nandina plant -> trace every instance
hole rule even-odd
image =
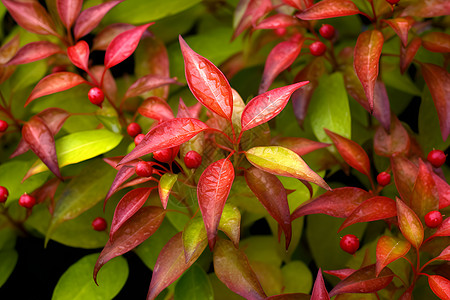
[[[11,18],[5,16],[7,38],[0,49],[1,65],[1,139],[5,142],[0,169],[0,260],[6,271],[0,273],[0,284],[7,288],[14,285],[14,266],[22,254],[20,246],[32,237],[43,239],[40,249],[60,244],[77,248],[80,258],[51,285],[52,298],[113,298],[121,291],[118,297],[131,298],[136,293],[148,299],[342,299],[420,299],[428,297],[450,298],[449,257],[450,228],[446,156],[450,126],[447,110],[450,80],[447,68],[450,37],[445,31],[449,8],[445,1],[325,0],[315,2],[303,0],[260,0],[209,2],[170,0],[162,6],[159,1],[46,1],[45,7],[36,1],[1,0]],[[128,263],[136,263],[132,252],[153,272],[147,279],[150,286],[128,288]],[[102,248],[102,252],[85,255],[82,249]]]

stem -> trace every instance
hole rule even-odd
[[[18,231],[19,231],[22,236],[27,236],[28,234],[26,230],[24,228],[21,222],[19,222],[11,218],[11,217],[8,213],[8,212],[7,208],[4,208],[1,212],[2,216],[3,214],[9,222],[12,226],[12,227]]]
[[[217,129],[212,128],[208,128],[207,131],[211,131],[220,133],[221,134],[226,137],[226,138],[231,144],[235,144],[236,143],[232,140],[231,139],[229,136],[222,131]]]
[[[167,212],[174,212],[182,214],[187,216],[190,217],[190,214],[177,210],[173,209],[166,209]]]
[[[373,23],[377,23],[377,17],[375,7],[374,8],[373,0],[369,0],[369,1],[371,5],[372,10],[374,17],[372,21]]]

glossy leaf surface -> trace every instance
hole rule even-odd
[[[229,289],[247,299],[264,299],[267,297],[264,292],[255,274],[251,268],[246,255],[243,251],[234,247],[232,242],[222,239],[218,239],[213,258],[215,274]]]
[[[134,97],[142,94],[156,88],[170,84],[179,84],[175,78],[165,77],[158,75],[153,74],[149,74],[140,78],[129,87],[124,97],[127,98]]]
[[[330,144],[318,142],[304,138],[296,137],[275,137],[271,140],[273,144],[287,148],[291,150],[300,156],[307,154],[316,150],[324,148],[329,146]]]
[[[441,299],[450,299],[450,280],[449,280],[442,276],[436,275],[432,275],[428,276],[428,282],[433,292]]]
[[[221,159],[208,166],[199,179],[197,187],[197,195],[198,201],[205,225],[210,249],[214,248],[218,227],[224,206],[230,192],[233,181],[235,176],[234,172],[234,168],[231,162],[227,159]]]
[[[177,180],[178,176],[177,174],[165,173],[160,179],[158,185],[158,190],[162,205],[165,210],[167,208],[167,204],[169,197],[170,192],[173,186]]]
[[[193,218],[187,222],[182,233],[183,247],[184,249],[185,261],[188,262],[196,252],[200,248],[204,247],[206,243],[207,237],[205,226],[202,218],[198,216]]]
[[[65,27],[70,29],[73,24],[78,16],[81,10],[83,4],[83,0],[57,0],[56,3],[57,10],[61,20]]]
[[[81,69],[85,71],[88,71],[88,63],[90,50],[89,49],[89,45],[84,41],[79,41],[78,43],[73,46],[67,48],[67,53],[69,58],[74,65]]]
[[[256,167],[271,174],[292,177],[314,183],[325,189],[332,190],[319,175],[309,168],[309,167],[303,160],[303,159],[294,152],[286,148],[275,146],[270,146],[268,147],[255,147],[245,152],[248,161]]]
[[[219,223],[218,229],[224,232],[230,239],[237,248],[240,240],[241,224],[241,213],[237,207],[230,204],[226,203]]]
[[[383,268],[392,262],[406,255],[410,249],[411,245],[408,241],[388,236],[383,236],[378,239],[376,250],[376,276],[381,272]]]
[[[406,205],[403,201],[398,198],[396,199],[397,207],[397,212],[399,227],[402,233],[407,240],[417,249],[419,248],[422,243],[424,237],[424,233],[423,226],[420,220],[413,210]]]
[[[280,13],[266,18],[253,27],[256,29],[269,29],[286,28],[292,26],[298,25],[298,20],[292,16]]]
[[[165,215],[165,211],[158,207],[148,206],[139,210],[135,215],[130,218],[117,230],[112,238],[108,241],[97,260],[94,269],[94,280],[96,280],[97,274],[104,264],[113,258],[123,254],[133,249],[153,234],[160,227]]]
[[[396,187],[402,199],[407,203],[411,203],[412,192],[418,172],[418,168],[410,161],[402,155],[394,155],[391,159],[391,164],[395,182]]]
[[[145,100],[138,109],[138,112],[142,115],[148,118],[154,119],[160,122],[166,121],[174,118],[174,116],[171,107],[167,103],[167,102],[157,97],[150,97]]]
[[[231,88],[226,78],[218,68],[208,60],[195,52],[191,49],[180,35],[179,40],[185,64],[185,74],[187,82],[191,91],[198,101],[202,103],[206,107],[217,114],[231,121],[233,106],[233,101]]]
[[[332,18],[344,16],[354,15],[359,13],[359,9],[357,7],[352,1],[348,0],[323,0],[316,3],[312,6],[306,9],[301,12],[296,14],[296,17],[303,20],[314,20]]]
[[[309,83],[305,81],[283,87],[274,89],[258,96],[254,98],[246,105],[241,118],[241,123],[242,131],[248,130],[266,122],[272,119],[282,111],[288,102],[290,97],[294,91]]]
[[[419,218],[423,218],[428,212],[435,210],[439,210],[439,197],[436,185],[432,175],[432,172],[425,163],[420,160],[419,163],[419,169],[412,192],[411,197],[411,202],[410,206]]]
[[[47,41],[38,41],[36,42],[31,42],[19,49],[12,59],[8,61],[8,65],[16,65],[25,64],[46,58],[57,53],[62,52],[61,48],[57,45],[51,42]]]
[[[422,43],[423,47],[432,52],[446,53],[450,52],[450,35],[446,33],[440,32],[431,32],[429,33],[428,33],[422,37]]]
[[[392,19],[382,20],[382,22],[384,22],[388,24],[395,32],[399,37],[404,47],[406,47],[408,43],[408,33],[414,22],[415,21],[411,18],[396,18]]]
[[[334,276],[335,276],[342,280],[349,276],[356,271],[354,269],[346,268],[348,269],[331,270],[327,270],[323,272],[325,273]]]
[[[411,40],[407,46],[408,47],[401,47],[400,54],[400,69],[402,74],[406,71],[409,66],[414,58],[422,43],[422,41],[420,37],[416,37]]]
[[[330,298],[324,282],[321,269],[319,267],[319,270],[315,281],[314,286],[312,291],[311,300],[329,300]]]
[[[450,236],[450,218],[446,218],[437,229],[435,233],[426,240],[430,240],[432,238],[442,236]]]
[[[384,41],[383,34],[377,30],[369,30],[360,34],[357,40],[354,52],[354,67],[357,75],[362,84],[371,110],[373,110],[374,90],[379,71],[379,61]]]
[[[135,27],[134,25],[123,23],[115,23],[110,25],[109,25],[104,28],[94,37],[92,47],[93,50],[101,50],[105,51],[106,50],[108,46],[115,37],[120,34]]]
[[[25,104],[25,106],[34,100],[40,97],[59,92],[69,89],[78,85],[87,82],[79,75],[74,73],[68,72],[58,72],[49,75],[40,80],[37,84],[32,91]]]
[[[292,234],[292,230],[289,207],[286,190],[281,182],[276,176],[254,167],[251,167],[245,173],[245,177],[247,184],[272,217],[276,220],[281,227],[286,237],[286,250],[289,246]]]
[[[190,118],[178,118],[169,120],[155,127],[149,131],[141,142],[127,155],[120,161],[120,164],[124,164],[144,155],[160,150],[180,145],[208,128],[208,126],[199,120]]]

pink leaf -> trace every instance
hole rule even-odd
[[[406,205],[400,198],[396,198],[397,208],[397,214],[399,227],[403,235],[417,250],[421,245],[423,241],[424,235],[423,225],[418,217],[411,208]]]
[[[290,242],[292,233],[292,229],[290,217],[290,213],[286,190],[280,180],[275,175],[262,171],[254,167],[250,167],[245,173],[245,178],[248,185],[258,199],[263,205],[269,213],[278,223],[281,227],[286,237],[286,249],[288,249]]]
[[[293,92],[303,86],[309,83],[308,80],[283,87],[274,89],[263,94],[257,96],[248,102],[242,114],[241,120],[242,132],[251,129],[272,119],[280,113],[284,108]]]
[[[295,220],[295,219],[306,215],[319,213],[341,218],[348,218],[354,210],[364,201],[370,198],[371,194],[361,189],[354,187],[344,187],[342,188],[337,188],[332,191],[328,191],[313,200],[306,203],[297,208],[291,215],[291,220]]]
[[[171,107],[167,103],[167,102],[158,97],[150,97],[145,100],[138,109],[139,113],[144,116],[158,121],[163,122],[174,118],[174,116]]]
[[[314,284],[311,297],[311,300],[329,300],[330,298],[323,279],[321,268],[320,267],[315,281]]]
[[[394,116],[390,126],[390,131],[388,132],[381,126],[376,130],[374,138],[374,150],[377,155],[389,157],[395,154],[408,153],[411,144],[409,135],[397,117]]]
[[[271,51],[268,56],[266,61],[264,70],[258,93],[259,94],[266,92],[272,83],[275,78],[283,71],[287,69],[295,60],[300,53],[304,39],[300,34],[296,34],[287,41],[282,42],[275,46]]]
[[[379,71],[379,61],[384,41],[383,34],[377,30],[369,30],[360,34],[357,40],[354,52],[354,67],[357,75],[364,89],[371,111],[373,110],[374,94],[374,90]]]
[[[25,104],[26,107],[30,102],[36,99],[47,95],[66,90],[83,83],[87,83],[81,76],[74,73],[68,72],[58,72],[49,75],[40,80],[37,84],[32,91]]]
[[[355,272],[355,271],[356,270],[347,268],[348,269],[330,270],[324,271],[324,273],[334,276],[335,276],[342,280],[346,278],[351,275],[351,274]]]
[[[148,206],[142,208],[132,217],[125,222],[116,232],[113,240],[108,240],[98,259],[94,268],[94,280],[96,281],[97,274],[101,267],[110,260],[133,249],[144,241],[154,233],[160,227],[165,215],[165,211],[158,207],[152,206]]]
[[[360,12],[356,5],[352,1],[348,0],[323,0],[316,3],[312,6],[306,9],[301,12],[296,14],[296,17],[303,20],[315,20],[331,18],[359,14]]]
[[[377,276],[375,264],[373,264],[355,271],[355,272],[336,285],[330,293],[329,293],[331,297],[339,294],[346,293],[373,293],[385,288],[392,280],[395,274],[388,268],[384,268]]]
[[[353,224],[363,222],[368,222],[378,220],[386,219],[397,216],[396,204],[394,200],[387,197],[381,196],[375,196],[365,201],[356,208],[347,219],[343,222],[338,231],[339,232],[343,229]]]
[[[187,82],[192,93],[196,98],[200,102],[206,107],[215,113],[231,121],[233,106],[233,101],[231,88],[226,78],[218,68],[208,60],[195,52],[191,49],[181,36],[179,36],[179,41],[185,64],[185,74]]]
[[[313,0],[282,0],[284,3],[292,7],[297,9],[302,10],[311,6],[314,4]]]
[[[76,20],[74,28],[74,34],[75,40],[77,40],[89,33],[97,26],[105,15],[110,10],[115,6],[125,0],[113,0],[108,2],[107,2],[94,6],[82,11]]]
[[[369,158],[367,154],[361,146],[355,142],[340,135],[332,132],[327,129],[324,129],[326,133],[331,139],[333,143],[342,157],[349,165],[365,175],[370,178],[370,162]]]
[[[194,263],[206,247],[206,239],[203,244],[204,245],[197,247],[191,258],[186,263],[181,231],[172,237],[160,252],[154,268],[150,285],[147,297],[147,300],[155,299],[157,295],[178,278]]]
[[[74,65],[79,68],[85,71],[88,71],[88,63],[90,50],[89,49],[89,45],[84,41],[79,41],[78,43],[73,46],[69,47],[68,46],[67,53],[69,58]]]
[[[83,4],[83,0],[58,0],[56,1],[56,5],[58,12],[58,13],[63,24],[64,24],[69,31],[71,27],[80,13]]]
[[[57,45],[51,42],[45,41],[40,41],[36,42],[32,42],[23,46],[7,64],[10,65],[14,65],[25,64],[46,58],[57,53],[62,53],[61,48]]]
[[[115,37],[122,33],[135,27],[134,25],[123,23],[114,23],[110,25],[109,25],[103,29],[94,37],[93,42],[92,49],[95,50],[106,50],[108,46]]]
[[[111,42],[106,50],[104,62],[105,68],[109,69],[110,68],[120,63],[133,54],[138,45],[139,41],[141,37],[148,27],[155,23],[147,23],[149,24],[142,25],[126,31],[120,34],[116,37]]]
[[[318,142],[304,138],[296,137],[283,137],[277,136],[272,139],[271,144],[281,146],[289,149],[297,154],[297,155],[302,156],[309,153],[314,151],[320,149],[330,146],[330,144]]]
[[[144,187],[134,189],[124,195],[117,205],[114,214],[113,219],[111,223],[110,234],[110,239],[113,241],[114,235],[119,228],[129,219],[143,206],[150,194],[153,189],[151,188]]]
[[[216,241],[217,230],[225,203],[227,199],[235,176],[233,164],[227,159],[222,159],[213,163],[207,167],[198,180],[197,193],[198,201],[205,225],[210,249],[213,249]]]
[[[172,84],[176,84],[180,85],[176,78],[172,78],[154,74],[150,74],[140,78],[129,87],[124,97],[127,98],[135,97],[151,90],[165,85]]]
[[[40,117],[34,116],[23,126],[22,131],[22,136],[25,141],[29,146],[30,148],[55,175],[62,180],[62,177],[60,172],[57,158],[54,138],[52,133],[50,130]]]
[[[13,153],[11,154],[9,158],[11,159],[22,154],[27,152],[30,148],[27,142],[22,138],[19,142],[18,146],[17,147]]]
[[[414,37],[410,42],[406,48],[402,46],[400,50],[400,65],[401,73],[403,74],[407,69],[411,63],[420,47],[422,43],[422,41],[420,37]]]
[[[220,238],[217,242],[217,246],[214,252],[213,260],[214,264],[214,271],[217,276],[229,289],[247,299],[258,300],[266,299],[266,296],[256,275],[251,268],[246,255],[242,250],[235,248],[232,242]]]
[[[443,140],[446,140],[450,132],[450,103],[449,99],[450,91],[450,74],[443,68],[434,64],[426,63],[422,63],[421,66],[422,73],[426,83],[430,91],[438,114],[440,127]]]
[[[395,32],[399,37],[402,42],[403,46],[406,47],[408,42],[408,33],[410,29],[414,23],[415,22],[413,18],[409,17],[405,18],[385,19],[381,21],[384,22],[388,24]]]
[[[199,120],[190,118],[175,118],[162,123],[150,130],[139,144],[127,155],[120,161],[120,164],[124,164],[144,155],[160,150],[177,146],[189,140],[196,135],[204,130],[208,129],[208,126]]]
[[[400,258],[405,256],[409,251],[412,245],[408,241],[402,240],[388,236],[383,236],[378,239],[376,250],[376,273],[377,277],[380,272],[381,272],[383,268],[392,262]]]
[[[232,41],[243,32],[249,28],[257,23],[257,21],[272,9],[272,4],[270,0],[250,0],[246,2],[249,3],[248,4],[237,26],[236,27],[232,37]]]
[[[40,5],[38,1],[31,1],[25,2],[9,0],[2,0],[3,3],[8,10],[10,14],[13,18],[20,26],[29,31],[35,33],[45,35],[57,35],[54,24],[50,16],[42,5]]]
[[[285,28],[298,25],[300,23],[297,19],[292,16],[284,14],[276,14],[265,19],[258,23],[259,24],[254,27],[256,29],[272,29]]]
[[[428,278],[429,285],[433,292],[441,299],[450,299],[450,280],[449,280],[444,277],[437,275],[429,275]]]
[[[373,114],[380,123],[384,129],[388,131],[390,127],[391,123],[391,118],[390,103],[385,85],[382,80],[377,80],[375,84],[374,95],[374,107]],[[371,109],[365,109],[369,111]]]
[[[450,34],[445,33],[441,32],[431,32],[429,33],[428,33],[422,37],[422,43],[423,47],[430,51],[435,52],[442,53],[446,53],[450,52]]]

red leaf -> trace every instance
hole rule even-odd
[[[74,28],[74,33],[75,41],[82,37],[91,32],[100,22],[105,15],[110,10],[115,6],[125,0],[111,0],[113,1],[106,2],[89,8],[82,11],[76,20]]]
[[[402,199],[407,203],[411,203],[411,196],[412,192],[418,172],[418,168],[411,162],[408,159],[401,155],[395,155],[391,157],[391,164],[395,182],[396,187]]]
[[[48,108],[36,114],[38,115],[49,128],[53,135],[56,135],[60,130],[64,123],[70,115],[68,112],[62,109],[58,108]]]
[[[323,279],[321,268],[320,267],[313,287],[312,294],[310,299],[313,300],[329,300],[330,298]]]
[[[445,260],[450,261],[450,245],[444,249],[438,256],[433,259],[435,260]]]
[[[265,299],[268,300],[310,300],[310,295],[301,293],[290,293],[288,294],[283,294],[271,296]]]
[[[1,45],[0,52],[0,63],[1,65],[5,64],[12,59],[13,55],[14,56],[18,50],[20,45],[20,41],[19,34],[17,34],[9,41],[2,46]]]
[[[133,249],[144,241],[154,233],[160,227],[165,215],[165,211],[161,208],[153,206],[148,206],[142,208],[132,217],[125,222],[116,232],[113,240],[108,240],[98,259],[94,268],[94,280],[96,281],[97,274],[101,267],[110,260]]]
[[[31,1],[25,2],[9,0],[2,0],[2,2],[8,10],[10,14],[13,18],[20,26],[29,31],[35,33],[45,35],[57,35],[54,24],[50,16],[47,12],[44,7],[40,5],[38,1]]]
[[[266,296],[256,275],[251,268],[246,255],[242,250],[235,248],[232,242],[220,238],[217,242],[217,246],[214,251],[213,261],[215,274],[229,289],[247,299],[257,300],[262,299],[266,299]]]
[[[450,8],[450,3],[446,0],[429,0],[425,1],[420,1],[414,2],[405,7],[404,11],[399,15],[403,17],[406,16],[414,16],[427,18],[431,17],[444,16],[449,14]]]
[[[58,12],[58,13],[62,22],[66,27],[69,30],[77,18],[81,10],[83,4],[83,0],[58,0],[56,1],[56,5]]]
[[[449,217],[445,219],[437,229],[435,233],[427,239],[427,241],[433,238],[443,236],[450,236],[450,217]]]
[[[176,84],[180,85],[176,78],[172,78],[154,74],[150,74],[140,78],[129,87],[124,97],[127,98],[135,97],[151,90],[165,85],[172,84]]]
[[[107,98],[111,99],[111,100],[115,101],[117,92],[117,86],[113,76],[112,75],[111,71],[107,68],[105,72],[105,67],[101,65],[97,65],[90,68],[90,75],[91,75],[98,81],[96,82],[101,82],[101,78],[103,77],[103,90]]]
[[[93,42],[92,49],[95,50],[106,50],[108,46],[115,37],[120,34],[135,27],[134,25],[123,23],[114,23],[110,25],[109,25],[103,29],[94,37]]]
[[[439,66],[432,64],[426,63],[422,63],[421,66],[422,73],[426,83],[431,93],[438,114],[440,126],[442,137],[445,142],[450,132],[450,103],[449,99],[450,91],[450,74],[443,68]]]
[[[174,118],[174,116],[171,107],[167,103],[167,102],[158,97],[150,97],[145,100],[138,109],[139,113],[144,116],[158,121],[163,122]]]
[[[289,39],[289,40],[281,42],[272,49],[268,56],[266,61],[261,83],[260,84],[258,94],[266,92],[272,83],[275,78],[283,71],[287,69],[295,60],[300,53],[303,44],[304,38],[300,34],[296,34]]]
[[[450,299],[450,280],[449,280],[444,277],[437,275],[428,275],[428,280],[430,287],[435,294],[441,299],[445,300]]]
[[[25,104],[26,106],[35,99],[51,94],[69,89],[83,83],[87,83],[81,76],[74,73],[68,72],[58,72],[49,75],[40,80],[37,84],[32,91]]]
[[[379,61],[384,40],[383,35],[379,30],[369,30],[360,34],[357,40],[354,52],[354,68],[359,79],[362,84],[371,110],[373,110],[374,94],[374,90],[379,71]]]
[[[258,199],[263,205],[269,213],[278,223],[281,227],[286,237],[286,249],[288,249],[290,242],[292,233],[292,229],[290,217],[290,213],[286,190],[280,180],[275,175],[262,171],[254,167],[250,167],[245,173],[245,178],[248,185]]]
[[[423,225],[418,217],[411,208],[406,205],[403,201],[396,197],[397,208],[397,212],[398,220],[399,227],[404,237],[418,250],[423,241],[424,235]]]
[[[414,22],[415,22],[413,18],[409,17],[405,18],[385,19],[381,21],[384,22],[388,24],[395,32],[399,37],[404,47],[406,47],[408,43],[408,33]]]
[[[378,120],[385,130],[389,131],[391,123],[391,117],[390,104],[388,96],[385,85],[382,80],[377,80],[375,84],[374,95],[374,107],[373,114],[377,120]],[[370,109],[365,109],[368,110]]]
[[[385,288],[392,280],[395,274],[388,268],[384,268],[377,277],[375,264],[359,269],[339,283],[337,284],[329,294],[332,297],[339,294],[346,293],[373,293]]]
[[[57,53],[62,53],[61,48],[57,45],[51,42],[45,41],[40,41],[36,42],[32,42],[27,44],[21,48],[19,50],[14,56],[6,65],[14,65],[25,64],[46,58]]]
[[[446,33],[440,32],[430,32],[422,37],[422,43],[423,47],[432,52],[446,53],[450,52],[450,35]]]
[[[333,143],[336,147],[339,153],[342,157],[349,165],[365,175],[370,178],[370,162],[369,158],[367,154],[361,146],[355,142],[340,135],[332,132],[327,129],[324,129],[326,133],[331,139]]]
[[[243,32],[247,29],[256,24],[258,20],[271,10],[272,10],[272,4],[270,0],[249,0],[244,12],[236,27],[232,37],[232,41]],[[240,11],[237,7],[235,11]]]
[[[422,43],[422,41],[420,37],[416,37],[411,40],[411,41],[406,48],[402,46],[400,50],[400,65],[401,73],[403,74],[407,69],[411,63],[420,47]]]
[[[84,40],[80,41],[75,45],[70,47],[68,47],[67,52],[69,58],[74,65],[79,68],[85,71],[88,71],[88,63],[90,50],[89,49],[89,45]]]
[[[119,228],[129,219],[143,206],[150,194],[153,189],[151,188],[144,187],[134,189],[124,195],[117,205],[114,214],[110,229],[110,239],[113,241],[114,235]]]
[[[204,130],[208,129],[208,126],[199,120],[191,118],[175,118],[162,123],[150,130],[139,144],[127,155],[120,161],[120,164],[124,164],[144,155],[160,150],[177,146],[189,140],[196,135]]]
[[[387,197],[381,196],[375,196],[375,197],[368,199],[358,206],[344,222],[343,222],[338,231],[339,232],[343,229],[353,224],[363,222],[367,222],[379,220],[386,219],[397,216],[397,211],[395,201]]]
[[[122,33],[113,39],[106,50],[104,62],[105,68],[109,69],[123,61],[131,55],[132,55],[138,45],[139,41],[141,37],[148,27],[154,24],[154,22],[132,28]]]
[[[376,250],[376,273],[377,277],[380,272],[381,272],[383,268],[392,262],[404,256],[410,251],[411,245],[409,242],[388,236],[383,236],[378,239]]]
[[[282,0],[285,4],[289,5],[297,9],[302,10],[311,6],[315,3],[314,2],[313,0]]]
[[[272,119],[280,113],[284,108],[293,92],[303,86],[309,83],[308,81],[304,81],[272,90],[257,96],[248,102],[242,114],[241,119],[242,132],[251,129]]]
[[[307,154],[316,150],[324,148],[330,146],[330,144],[318,142],[304,138],[294,137],[283,137],[277,136],[272,139],[271,143],[274,145],[278,145],[289,149],[293,151],[300,156]]]
[[[399,120],[394,116],[393,117],[389,132],[386,132],[384,128],[380,126],[375,132],[374,141],[374,149],[376,154],[382,156],[389,157],[395,154],[405,153],[405,154],[409,152],[411,142],[408,133],[403,126]]]
[[[36,154],[49,169],[53,173],[62,180],[62,177],[60,172],[57,158],[54,138],[52,133],[50,130],[40,117],[34,116],[23,126],[22,131],[22,136],[25,141],[29,146],[32,151]]]
[[[410,206],[419,218],[423,218],[429,211],[438,210],[439,208],[439,198],[437,189],[434,180],[432,176],[432,172],[428,169],[427,165],[422,162],[422,160],[419,160],[419,169],[412,192],[411,197],[411,201]]]
[[[207,167],[198,180],[197,193],[198,201],[205,225],[210,249],[213,249],[216,241],[217,230],[225,203],[227,199],[235,176],[233,164],[227,159],[222,159],[213,163]]]
[[[316,3],[312,6],[296,14],[296,17],[303,20],[315,20],[331,18],[359,14],[360,12],[356,5],[352,1],[348,0],[323,0]]]
[[[441,209],[445,208],[450,205],[450,187],[446,181],[441,178],[436,174],[433,171],[432,175],[436,185],[439,197],[439,209]]]
[[[332,191],[328,191],[313,200],[306,203],[297,208],[291,215],[291,220],[295,220],[295,219],[306,215],[319,213],[341,218],[348,218],[354,210],[364,201],[370,198],[371,194],[364,190],[354,187],[344,187],[342,188],[337,188]]]
[[[356,271],[353,269],[349,269],[348,267],[348,269],[330,270],[324,271],[324,273],[334,276],[335,276],[342,280],[346,278]]]
[[[207,59],[194,52],[188,45],[180,35],[179,37],[179,41],[185,64],[185,76],[190,89],[195,98],[211,111],[231,121],[233,106],[232,91],[227,79],[219,69]]]
[[[206,240],[202,246],[197,248],[189,261],[185,262],[184,250],[181,231],[172,237],[160,252],[154,268],[150,285],[147,297],[147,300],[155,299],[157,295],[178,278],[194,263],[206,247]]]
[[[284,14],[276,14],[265,19],[258,23],[259,24],[253,27],[256,29],[272,29],[285,28],[298,25],[299,21],[295,18],[292,16]]]
[[[22,154],[27,152],[30,148],[26,141],[22,138],[19,142],[18,146],[17,147],[13,153],[11,154],[9,158],[11,159]]]
[[[106,206],[106,203],[109,198],[118,190],[122,183],[123,183],[133,175],[135,174],[135,166],[121,165],[112,184],[105,198],[104,206]]]

